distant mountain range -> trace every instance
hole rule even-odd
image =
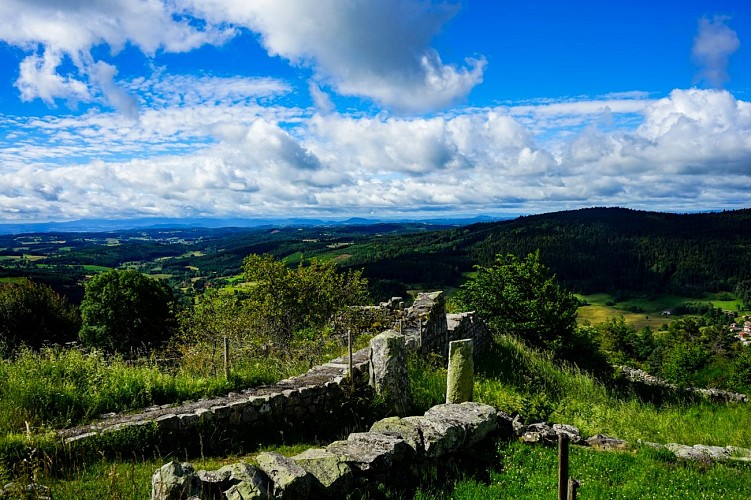
[[[424,223],[434,225],[453,226],[512,219],[514,217],[494,217],[481,215],[473,217],[417,218],[362,218],[358,217],[343,219],[296,218],[149,218],[117,220],[97,219],[90,219],[62,222],[28,223],[0,223],[0,234],[44,233],[51,232],[104,232],[137,229],[197,228],[213,228],[236,227],[244,228],[267,227],[284,227],[297,226],[304,227],[327,226],[368,225],[387,223]]]

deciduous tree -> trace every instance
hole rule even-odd
[[[486,319],[494,332],[513,335],[534,346],[559,351],[564,347],[574,333],[578,303],[576,298],[558,285],[546,266],[540,262],[539,252],[535,252],[522,259],[512,254],[496,256],[494,265],[490,267],[476,266],[476,272],[462,287],[457,298],[465,310],[475,310]]]
[[[134,270],[112,270],[96,276],[86,283],[84,297],[81,307],[82,325],[79,336],[83,344],[112,352],[124,353],[135,349],[150,348],[159,345],[173,334],[176,324],[173,308],[174,298],[168,286],[158,280],[150,278]]]
[[[0,284],[0,356],[9,355],[22,344],[36,349],[46,344],[60,343],[74,340],[80,323],[76,309],[68,303],[66,299],[47,285],[39,284],[27,279],[14,283]]]
[[[367,280],[362,277],[361,271],[350,270],[339,273],[334,262],[314,259],[307,261],[302,260],[296,268],[289,268],[284,262],[276,260],[271,256],[249,255],[244,262],[244,276],[249,285],[247,292],[247,304],[259,320],[255,322],[277,343],[283,344],[289,341],[296,331],[304,329],[318,329],[328,325],[349,306],[365,304],[367,296]]]

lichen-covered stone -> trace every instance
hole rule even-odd
[[[200,483],[196,473],[192,465],[188,463],[169,462],[158,469],[152,476],[152,487],[151,500],[182,500],[200,494]]]
[[[557,423],[552,425],[552,428],[556,435],[560,435],[562,434],[568,436],[570,443],[574,444],[578,444],[582,442],[582,437],[579,429],[573,425],[565,424],[559,424]]]
[[[531,424],[525,427],[520,438],[523,442],[531,444],[555,444],[558,440],[558,434],[545,422]]]
[[[336,498],[343,497],[351,488],[354,476],[352,467],[344,461],[343,457],[319,448],[312,448],[291,458],[315,478],[314,482],[319,495],[325,498]]]
[[[409,379],[407,375],[407,355],[404,336],[394,331],[389,330],[378,335],[370,341],[369,385],[374,388],[376,393],[383,396],[387,405],[399,416],[407,415],[410,407],[410,396]]]
[[[312,482],[310,474],[293,460],[275,452],[264,452],[257,455],[257,460],[259,467],[271,480],[273,484],[273,493],[275,498],[302,499],[309,497]]]
[[[419,429],[414,424],[399,417],[394,416],[382,419],[376,422],[371,426],[370,431],[394,436],[402,439],[417,453],[423,453],[423,447],[422,440]]]
[[[263,490],[258,488],[254,483],[242,482],[240,484],[234,485],[224,492],[224,494],[228,500],[258,500],[256,499],[264,500],[274,498],[269,491],[265,489]]]
[[[272,485],[267,476],[260,470],[244,462],[240,462],[225,466],[217,470],[216,474],[229,477],[227,485],[223,487],[224,494],[228,499],[235,500],[261,499],[270,498]],[[232,494],[228,493],[233,490]]]
[[[463,429],[466,435],[465,441],[465,445],[470,446],[482,440],[489,434],[497,429],[498,413],[496,409],[492,406],[479,403],[469,402],[465,402],[460,404],[452,404],[438,405],[431,408],[425,412],[425,417],[434,420],[438,419],[453,422],[459,424]]]
[[[474,380],[473,343],[471,339],[456,340],[449,343],[449,356],[447,378],[447,382],[446,403],[460,403],[472,401]]]

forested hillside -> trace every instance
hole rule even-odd
[[[751,210],[696,214],[671,214],[639,211],[617,208],[594,208],[523,217],[507,221],[479,224],[427,234],[403,235],[375,240],[348,248],[348,265],[365,267],[365,274],[372,279],[386,279],[416,283],[455,285],[460,282],[462,273],[471,270],[474,264],[489,265],[497,253],[511,253],[522,256],[539,249],[542,261],[553,270],[561,281],[574,291],[583,293],[604,292],[629,292],[652,293],[678,292],[689,295],[706,291],[735,290],[737,285],[749,280],[751,268]]]

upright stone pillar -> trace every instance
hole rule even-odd
[[[384,396],[387,405],[391,407],[398,416],[408,416],[410,401],[410,393],[409,380],[407,374],[407,353],[404,336],[392,330],[388,330],[374,337],[370,342],[369,383],[375,390],[377,394]]]
[[[473,393],[473,374],[474,370],[473,359],[473,341],[470,339],[456,340],[449,343],[449,359],[447,379],[447,384],[446,403],[459,403],[472,401]]]

